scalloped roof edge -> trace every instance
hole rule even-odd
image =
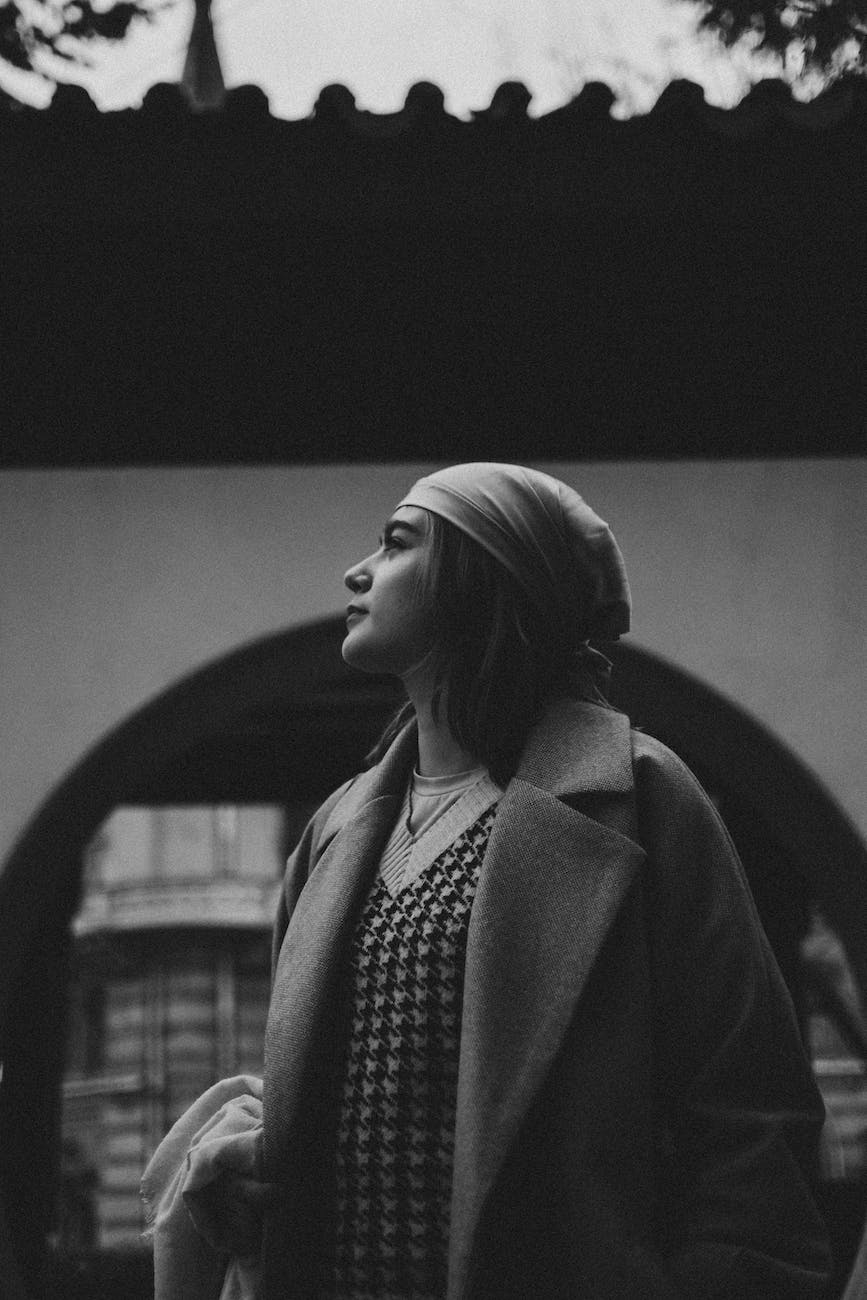
[[[338,82],[323,86],[308,117],[288,119],[289,125],[307,122],[325,123],[362,136],[385,139],[419,129],[532,128],[548,123],[573,121],[577,125],[608,119],[618,97],[604,82],[589,82],[566,104],[533,118],[528,114],[533,95],[521,81],[504,81],[494,91],[489,106],[472,111],[468,121],[447,113],[442,89],[430,82],[417,82],[409,88],[402,109],[382,114],[358,107],[353,91]],[[618,125],[638,122],[649,124],[681,118],[733,137],[749,135],[767,125],[785,124],[812,131],[825,129],[867,109],[867,76],[855,72],[837,79],[809,102],[796,99],[789,84],[773,78],[757,82],[737,105],[724,109],[707,103],[701,85],[684,79],[669,82],[647,114],[637,114]],[[108,118],[132,115],[147,119],[173,119],[196,118],[283,122],[272,116],[266,91],[252,83],[229,88],[220,107],[196,111],[181,83],[158,83],[147,89],[141,107],[101,112],[85,88],[66,82],[58,85],[50,103],[45,109],[29,108],[0,91],[0,112],[5,117]]]

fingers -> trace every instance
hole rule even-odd
[[[223,1172],[214,1182],[196,1194],[188,1208],[199,1231],[218,1252],[245,1258],[257,1255],[260,1249],[264,1210],[277,1198],[278,1189],[275,1184]]]
[[[252,1209],[262,1211],[275,1202],[278,1191],[276,1184],[263,1182],[255,1179],[238,1177],[233,1180],[233,1191],[239,1200]]]

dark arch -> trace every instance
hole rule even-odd
[[[345,667],[338,653],[342,622],[336,617],[286,631],[244,647],[187,676],[122,722],[80,761],[45,802],[7,859],[0,877],[0,1018],[4,1066],[0,1128],[6,1215],[27,1282],[36,1278],[56,1177],[58,1099],[63,1063],[62,1027],[69,920],[79,899],[81,851],[102,819],[119,803],[194,800],[283,800],[289,790],[297,797],[315,799],[357,767],[377,730],[398,698],[394,685],[385,679],[362,678]],[[824,909],[847,944],[860,986],[867,989],[867,957],[860,940],[867,931],[867,848],[834,800],[804,765],[767,730],[718,692],[645,650],[624,644],[615,650],[615,701],[639,724],[678,751],[709,785],[756,823]],[[0,1223],[0,1270],[5,1245]]]
[[[751,819],[767,840],[774,842],[844,939],[860,988],[867,990],[867,956],[862,939],[867,932],[867,844],[823,783],[778,737],[734,702],[696,677],[648,651],[624,644],[615,649],[614,697],[635,723],[672,747],[697,773],[708,787],[724,793],[727,810],[737,806],[741,820]]]

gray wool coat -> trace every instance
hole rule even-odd
[[[826,1237],[809,1190],[823,1113],[785,986],[761,928],[739,861],[715,809],[687,768],[664,745],[631,729],[625,716],[590,704],[561,700],[535,729],[500,801],[481,873],[468,933],[456,1120],[447,1300],[693,1300],[814,1300],[824,1289],[828,1267]],[[329,1210],[321,1149],[322,1111],[340,1046],[332,1008],[341,957],[399,806],[415,753],[415,728],[405,730],[378,765],[337,790],[312,819],[288,865],[274,940],[273,990],[266,1036],[264,1127],[266,1173],[283,1191],[265,1226],[261,1300],[310,1297],[309,1258],[317,1224]]]

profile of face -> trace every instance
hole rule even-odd
[[[419,591],[428,560],[431,541],[430,517],[425,510],[411,506],[401,506],[394,511],[385,526],[377,550],[345,572],[344,581],[352,595],[347,611],[347,630],[342,649],[343,658],[349,664],[366,672],[392,674],[405,678],[418,670],[432,644],[432,618],[419,599]]]

